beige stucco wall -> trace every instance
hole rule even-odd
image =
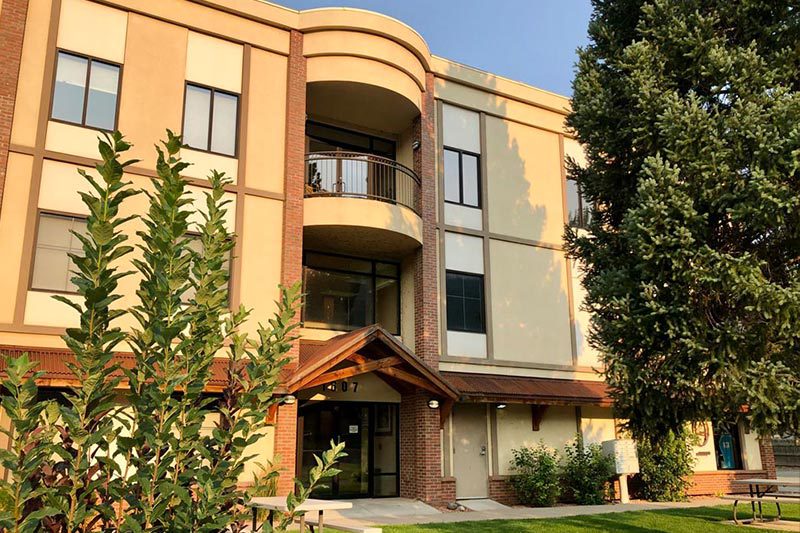
[[[153,144],[166,137],[166,128],[178,133],[182,127],[182,117],[188,31],[184,28],[132,13],[129,17],[124,70],[120,97],[119,128],[134,145],[127,155],[143,160],[140,164],[146,168],[154,168],[155,158]]]
[[[572,284],[574,323],[574,333],[576,342],[577,362],[578,366],[586,366],[599,369],[602,367],[600,359],[599,352],[589,345],[588,338],[590,327],[591,314],[583,308],[583,303],[586,297],[586,292],[581,283],[582,275],[577,262],[573,260],[570,263],[572,279]]]
[[[510,469],[510,462],[513,456],[511,451],[522,447],[534,446],[541,443],[551,449],[555,450],[562,456],[565,445],[575,438],[577,427],[574,407],[564,406],[549,406],[543,416],[539,431],[532,431],[531,406],[519,404],[509,404],[505,409],[497,410],[497,451],[499,475],[509,475],[513,473]]]
[[[115,9],[85,0],[63,0],[60,14],[57,45],[62,49],[81,53],[119,63],[124,63],[127,21],[128,13],[123,10]]]
[[[279,296],[278,288],[281,278],[281,256],[283,213],[283,202],[252,196],[247,196],[244,203],[243,224],[240,237],[242,243],[241,262],[241,292],[242,304],[253,310],[244,331],[255,333],[259,321],[266,323],[275,310],[274,302]]]
[[[492,232],[559,245],[561,244],[564,226],[561,162],[558,135],[494,117],[487,117],[486,124],[489,226]]]
[[[28,201],[31,184],[33,157],[11,152],[9,156],[7,168],[6,179],[2,200],[2,209],[0,213],[0,249],[4,258],[0,263],[0,292],[3,296],[0,300],[0,323],[10,323],[14,320],[15,303],[20,275],[23,243],[25,232],[21,230],[26,224]],[[23,284],[28,281],[22,280]]]
[[[716,471],[716,464],[715,437],[712,424],[710,422],[706,422],[709,435],[708,439],[705,443],[699,442],[692,446],[692,449],[695,460],[694,471]]]
[[[587,444],[595,443],[599,444],[607,440],[612,440],[616,438],[616,422],[611,408],[586,406],[581,408],[581,429],[584,441]]]
[[[529,363],[541,363],[563,365],[572,365],[572,360],[567,292],[567,270],[563,252],[496,240],[490,242],[491,264],[491,302],[495,359],[511,360]]]
[[[197,150],[185,149],[180,150],[180,156],[183,161],[192,164],[182,172],[184,176],[199,179],[208,179],[213,170],[224,173],[226,178],[231,180],[234,185],[238,180],[238,168],[239,162],[237,158],[229,157]]]
[[[406,207],[373,200],[353,198],[327,197],[305,198],[303,212],[305,226],[353,226],[374,228],[386,230],[402,234],[422,244],[422,222],[418,215]]]
[[[11,143],[27,146],[35,145],[36,132],[44,73],[51,2],[29,2],[26,20],[26,29],[23,45],[14,111],[14,116],[11,137]]]
[[[195,32],[188,32],[186,59],[186,80],[236,93],[241,93],[243,52],[243,46],[235,43]]]
[[[250,95],[247,122],[247,140],[245,165],[246,185],[248,187],[279,193],[283,192],[285,132],[287,59],[282,56],[252,48],[250,63]]]
[[[758,470],[762,468],[762,464],[759,445],[758,434],[752,431],[748,432],[744,432],[744,426],[740,424],[740,431],[742,447],[743,463],[743,468],[747,470]]]

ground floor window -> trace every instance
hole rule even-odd
[[[400,285],[399,264],[393,262],[370,260],[345,256],[306,252],[304,258],[304,290],[306,297],[303,313],[304,326],[309,327],[347,331],[377,323],[396,335],[400,332]]]
[[[336,467],[342,471],[330,481],[325,488],[316,490],[313,497],[322,498],[392,497],[399,496],[399,405],[391,403],[336,402],[326,401],[301,404],[298,413],[298,473],[301,479],[307,479],[310,468],[316,465],[314,455],[319,455],[329,448],[331,440],[344,443],[348,455]]]

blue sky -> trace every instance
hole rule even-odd
[[[589,0],[272,0],[276,3],[296,9],[336,6],[355,7],[380,12],[403,21],[421,34],[434,54],[564,95],[571,95],[571,81],[576,58],[575,49],[587,43],[586,29],[591,11]]]

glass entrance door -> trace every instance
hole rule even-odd
[[[398,496],[398,412],[396,404],[347,402],[327,402],[301,404],[298,415],[298,429],[303,437],[298,439],[299,473],[301,479],[307,479],[309,469],[316,464],[313,456],[321,454],[330,447],[330,442],[344,442],[347,455],[336,467],[342,472],[326,483],[329,487],[315,491],[313,496],[319,498],[348,498]]]

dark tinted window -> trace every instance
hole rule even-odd
[[[446,277],[447,312],[447,330],[481,333],[485,333],[484,308],[484,295],[483,284],[484,280],[482,275],[447,272]]]

